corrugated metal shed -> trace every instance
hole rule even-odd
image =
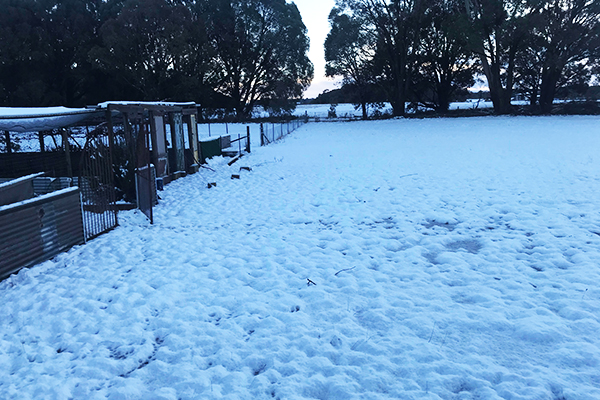
[[[0,280],[23,268],[31,266],[49,259],[73,246],[84,242],[84,234],[79,189],[75,187],[61,190],[34,198],[0,207]]]

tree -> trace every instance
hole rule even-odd
[[[375,46],[375,53],[373,64],[379,80],[387,93],[394,115],[404,115],[411,79],[412,70],[415,58],[425,4],[420,0],[337,0],[337,7],[362,23],[362,28],[368,31],[372,41],[371,45]]]
[[[362,118],[367,119],[367,108],[369,85],[373,83],[372,72],[372,61],[375,53],[375,49],[368,33],[362,27],[361,21],[347,14],[341,13],[339,9],[333,8],[330,13],[329,20],[331,27],[325,42],[326,76],[343,76],[344,84],[353,86],[357,95],[357,102],[362,110]]]
[[[2,102],[7,105],[34,106],[54,105],[79,106],[85,105],[90,98],[94,98],[94,89],[97,85],[91,84],[92,68],[87,58],[89,50],[97,43],[98,29],[101,23],[101,12],[110,3],[98,0],[0,0],[0,42],[0,83]]]
[[[517,55],[515,62],[515,77],[516,89],[523,94],[529,99],[529,103],[531,107],[537,107],[541,81],[542,57],[537,38],[533,35],[527,38],[527,45],[525,49]]]
[[[471,22],[469,33],[469,48],[476,53],[480,59],[483,71],[487,79],[491,97],[495,112],[501,114],[510,112],[512,92],[515,81],[515,66],[517,57],[524,47],[525,40],[531,33],[531,19],[538,12],[533,0],[464,0],[466,14]]]
[[[190,54],[186,45],[190,42],[190,32],[194,32],[190,10],[181,3],[175,3],[168,0],[127,0],[118,15],[104,23],[100,30],[103,44],[92,51],[91,57],[97,66],[113,76],[126,90],[116,96],[130,100],[148,100],[165,99],[173,96],[173,81]]]
[[[309,43],[305,28],[297,8],[293,3],[287,4],[285,0],[205,0],[203,4],[207,22],[208,37],[215,52],[216,74],[215,86],[216,90],[231,97],[239,119],[249,116],[257,101],[267,99],[298,98],[309,84],[313,74],[313,67],[307,56]]]
[[[540,38],[542,42],[541,48],[542,60],[540,92],[540,108],[543,113],[551,112],[553,101],[557,90],[560,86],[562,80],[563,85],[586,76],[591,79],[591,72],[592,60],[600,55],[600,3],[596,0],[550,0],[545,2],[541,12],[541,23],[536,26],[536,36]]]
[[[422,106],[434,109],[439,112],[447,111],[455,93],[466,90],[474,84],[473,76],[478,66],[467,48],[468,41],[466,33],[467,23],[464,13],[459,2],[451,0],[432,0],[426,11],[417,56],[415,69],[417,73],[413,74],[412,94]]]
[[[39,16],[42,12],[38,3],[33,0],[0,0],[0,57],[0,88],[1,104],[9,106],[24,106],[49,104],[46,97],[48,83],[44,72],[45,33]]]

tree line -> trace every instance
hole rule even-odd
[[[394,115],[404,115],[407,99],[416,99],[419,104],[443,112],[447,110],[454,95],[472,86],[477,74],[485,75],[495,112],[501,114],[511,112],[511,99],[515,91],[526,95],[531,105],[543,113],[550,113],[558,88],[570,85],[587,85],[595,74],[600,73],[600,1],[596,0],[337,0],[329,16],[330,30],[325,43],[326,74],[330,76],[343,76],[345,85],[351,85],[366,118],[366,104],[374,86],[384,92],[393,109]]]
[[[75,107],[98,103],[107,100],[194,101],[208,107],[224,107],[234,110],[240,119],[248,116],[258,101],[276,111],[286,106],[289,99],[299,98],[312,79],[313,67],[307,56],[309,44],[306,29],[296,6],[283,0],[0,0],[0,104],[4,106],[44,106],[61,105]]]

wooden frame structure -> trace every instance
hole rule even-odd
[[[120,117],[125,131],[136,130],[136,155],[134,160],[136,169],[136,195],[138,208],[153,222],[153,215],[152,208],[156,201],[156,178],[161,179],[164,184],[187,174],[197,172],[199,167],[199,156],[197,126],[197,107],[195,103],[139,102],[106,102],[98,106],[105,109],[108,129],[113,144],[115,119]],[[187,128],[189,148],[185,148],[184,123]],[[170,131],[170,137],[167,138],[167,123]],[[169,149],[169,138],[171,145]]]

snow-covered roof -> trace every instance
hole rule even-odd
[[[197,103],[191,102],[165,102],[159,101],[155,102],[135,101],[108,101],[99,104],[95,107],[81,108],[53,107],[18,108],[8,107],[0,107],[0,131],[21,132],[33,132],[56,129],[71,126],[92,116],[104,113],[110,105],[139,107],[146,108],[168,108],[173,107],[182,108],[195,107]]]
[[[105,109],[110,105],[135,106],[152,106],[175,107],[192,107],[197,105],[193,102],[169,102],[157,101],[153,102],[145,101],[107,101],[99,104],[98,103],[98,107]]]
[[[105,112],[94,108],[78,108],[56,107],[15,108],[10,107],[0,107],[0,131],[23,132],[32,132],[50,130],[70,126],[99,113]]]

